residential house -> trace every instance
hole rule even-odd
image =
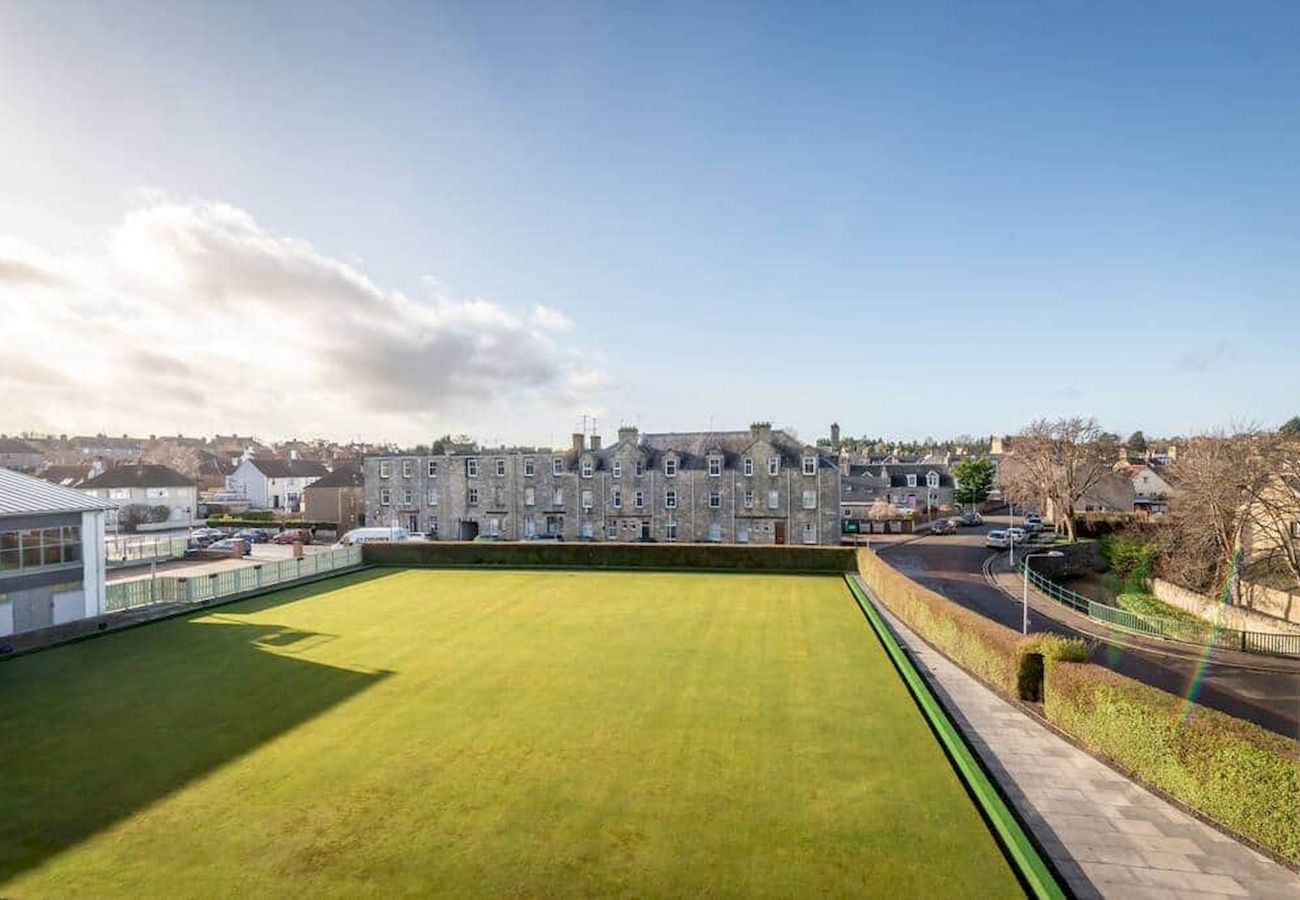
[[[42,460],[42,451],[24,440],[4,436],[0,436],[0,467],[26,472],[33,472],[40,464]]]
[[[311,521],[337,523],[337,530],[339,534],[365,525],[365,502],[364,475],[360,465],[341,464],[326,475],[306,487],[303,492],[303,503],[304,517]]]
[[[319,462],[291,459],[251,457],[242,460],[227,480],[227,491],[248,502],[251,508],[299,512],[303,490],[329,473]]]
[[[1174,489],[1169,480],[1168,470],[1163,475],[1148,465],[1123,462],[1116,465],[1114,471],[1128,478],[1132,483],[1134,492],[1133,511],[1145,516],[1158,515],[1168,512],[1170,499],[1174,493]]]
[[[105,613],[105,516],[114,504],[71,489],[0,467],[0,637],[100,615]]]
[[[620,428],[617,443],[604,448],[599,437],[575,434],[570,448],[560,451],[455,447],[436,455],[388,454],[365,459],[366,521],[372,525],[394,524],[426,533],[430,539],[472,539],[481,534],[516,540],[552,535],[566,540],[837,544],[839,540],[839,471],[829,451],[805,444],[766,423],[756,423],[748,431],[639,434],[638,428]]]
[[[197,490],[194,480],[163,465],[136,464],[115,466],[81,484],[79,488],[94,497],[110,501],[119,508],[119,520],[122,511],[129,507],[148,509],[151,515],[130,516],[138,522],[154,524],[188,525],[193,521],[197,512]],[[156,511],[166,509],[165,515]]]
[[[102,465],[98,467],[86,464],[80,465],[50,465],[42,467],[37,473],[37,477],[54,484],[70,488],[78,488],[87,480],[102,472]]]

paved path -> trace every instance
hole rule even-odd
[[[1081,897],[1237,897],[1300,898],[1300,876],[1185,813],[1088,755],[992,692],[926,644],[879,603],[875,603],[979,755],[1075,893]]]

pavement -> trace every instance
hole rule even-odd
[[[994,552],[984,546],[984,533],[991,528],[1006,526],[1006,516],[987,516],[984,528],[962,529],[954,536],[923,535],[877,547],[883,559],[910,577],[970,610],[1019,631],[1021,624],[1020,592],[1008,581],[1007,590],[985,577],[984,564]],[[1195,700],[1199,703],[1247,720],[1287,737],[1300,737],[1300,662],[1260,656],[1216,652],[1206,665]],[[1043,599],[1031,603],[1030,629],[1086,638],[1094,643],[1093,662],[1143,682],[1181,696],[1186,694],[1200,664],[1200,651],[1174,643],[1112,635],[1060,605]]]
[[[971,745],[1073,893],[1080,897],[1235,897],[1300,898],[1300,875],[1202,822],[1111,769],[988,689],[928,645],[878,602],[860,578],[861,584]]]

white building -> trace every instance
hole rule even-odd
[[[291,512],[298,512],[301,506],[303,490],[329,473],[320,463],[295,459],[287,460],[268,458],[246,458],[227,479],[227,490],[249,503],[250,507],[260,509],[281,509]]]
[[[94,497],[110,501],[119,508],[119,517],[128,506],[147,511],[147,515],[137,512],[125,517],[141,522],[157,524],[186,525],[192,522],[197,510],[197,487],[194,481],[165,465],[118,465],[82,483],[79,488]],[[159,512],[165,508],[165,516]]]
[[[105,517],[113,504],[81,492],[0,468],[0,637],[101,615],[105,613]]]

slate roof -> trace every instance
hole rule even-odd
[[[81,489],[175,487],[193,487],[196,482],[166,466],[149,464],[137,464],[135,465],[122,465],[109,469],[100,475],[81,484]]]
[[[953,478],[947,467],[939,464],[889,464],[884,467],[887,473],[891,487],[908,487],[907,480],[907,475],[917,475],[917,487],[926,486],[926,477],[929,472],[936,472],[939,476],[939,487],[944,488],[950,488],[954,486]]]
[[[40,471],[37,477],[54,484],[66,487],[78,487],[86,480],[90,471],[90,465],[51,465]]]
[[[649,465],[657,467],[669,453],[677,454],[680,470],[706,469],[708,456],[714,452],[721,452],[726,467],[740,468],[740,461],[759,440],[748,430],[743,431],[652,433],[643,434],[635,446],[647,455]],[[779,451],[783,466],[799,466],[806,445],[783,431],[772,430],[769,442]],[[629,442],[622,441],[596,452],[602,460],[610,460],[619,450],[627,448]],[[820,468],[836,468],[835,460],[822,448],[816,448]]]
[[[41,451],[26,442],[16,438],[0,437],[0,453],[7,454],[19,454],[40,455]]]
[[[259,458],[255,457],[248,460],[254,467],[265,476],[269,478],[321,478],[329,474],[327,469],[319,462],[304,460],[286,460],[275,458]]]
[[[0,468],[0,517],[26,515],[54,512],[76,512],[115,509],[117,505],[91,496],[78,490],[64,487],[8,469]]]
[[[364,476],[362,471],[359,467],[352,465],[340,465],[331,472],[308,486],[305,490],[327,489],[332,488],[337,489],[341,488],[360,487],[364,486]]]

